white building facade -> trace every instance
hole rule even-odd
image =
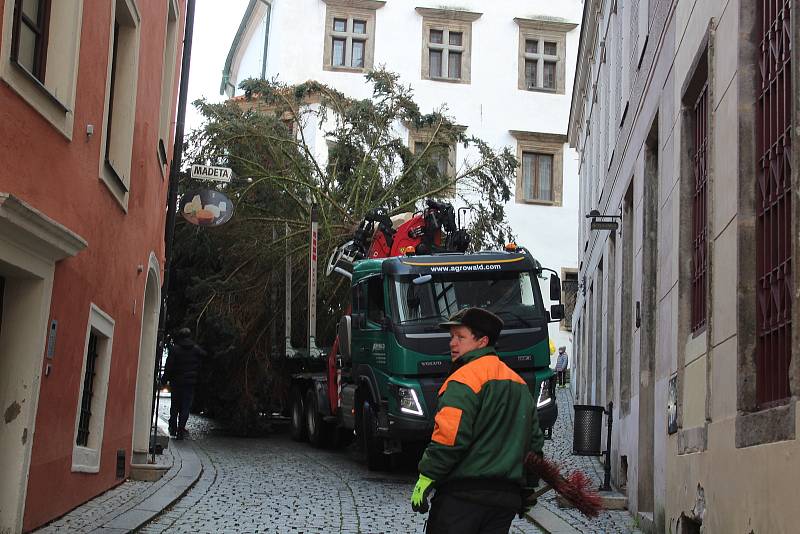
[[[221,92],[236,97],[240,81],[249,78],[277,79],[289,85],[315,79],[357,99],[372,96],[363,74],[371,68],[381,66],[400,75],[400,82],[412,87],[421,110],[428,113],[445,104],[455,122],[496,148],[511,146],[522,164],[517,173],[515,195],[506,210],[513,230],[521,243],[545,266],[560,272],[566,289],[577,287],[576,253],[577,245],[576,211],[578,207],[577,165],[575,152],[565,144],[582,2],[576,0],[552,3],[546,0],[491,2],[472,0],[421,0],[414,2],[363,0],[252,0],[247,8],[224,68]],[[557,345],[572,345],[570,320],[550,325],[551,340]],[[311,137],[314,151],[321,160],[328,156],[323,131],[316,130]],[[457,169],[477,155],[459,145],[451,164]],[[409,137],[409,148],[414,149],[413,135],[400,131]]]

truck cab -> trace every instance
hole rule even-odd
[[[557,417],[553,373],[549,366],[548,322],[559,319],[559,304],[548,310],[544,308],[539,282],[543,269],[528,252],[518,249],[512,252],[448,253],[425,256],[412,255],[358,261],[353,267],[351,312],[340,325],[338,354],[335,375],[337,398],[329,417],[341,428],[354,430],[364,450],[368,466],[373,469],[385,467],[388,455],[428,442],[433,430],[439,390],[450,372],[449,333],[440,329],[438,325],[459,309],[475,306],[492,311],[505,322],[496,347],[499,357],[526,381],[537,404],[538,415],[542,429],[551,429]],[[551,298],[556,292],[553,284],[560,285],[556,275],[551,276]]]

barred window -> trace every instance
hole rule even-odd
[[[707,306],[706,297],[708,261],[707,256],[707,229],[708,225],[707,214],[707,145],[708,141],[707,120],[708,111],[707,106],[708,97],[707,84],[704,84],[699,97],[693,107],[693,122],[692,127],[693,151],[692,160],[694,180],[694,185],[692,211],[692,288],[691,311],[691,332],[698,332],[705,326],[707,317]]]
[[[95,367],[98,355],[98,336],[95,332],[91,332],[89,336],[89,341],[86,356],[86,362],[82,398],[80,408],[80,415],[76,440],[76,444],[80,446],[87,446],[89,441],[90,426],[90,422],[92,414],[92,401],[94,390]]]
[[[792,313],[792,236],[791,135],[794,88],[791,83],[791,62],[792,56],[790,0],[763,0],[758,3],[758,30],[761,37],[758,60],[759,84],[756,115],[758,152],[756,212],[757,216],[756,239],[757,308],[756,393],[758,403],[762,406],[784,400],[790,396],[789,373],[792,345],[791,317]]]

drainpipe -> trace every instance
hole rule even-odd
[[[155,369],[153,385],[153,397],[151,415],[151,424],[150,443],[151,461],[155,464],[155,440],[157,433],[157,425],[159,378],[161,371],[161,361],[164,349],[168,290],[169,292],[170,271],[176,215],[177,193],[177,181],[182,162],[184,139],[185,119],[188,96],[188,90],[195,8],[195,0],[187,0],[187,5],[185,29],[181,68],[181,75],[172,161],[170,169],[165,234],[165,263],[161,297],[161,303],[159,319],[157,347],[155,357]]]

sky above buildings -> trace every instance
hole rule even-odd
[[[223,67],[230,47],[248,4],[248,0],[196,0],[195,20],[189,86],[189,104],[186,117],[186,131],[199,127],[202,123],[202,118],[191,104],[195,100],[203,97],[212,102],[222,101],[223,97],[219,93]]]

